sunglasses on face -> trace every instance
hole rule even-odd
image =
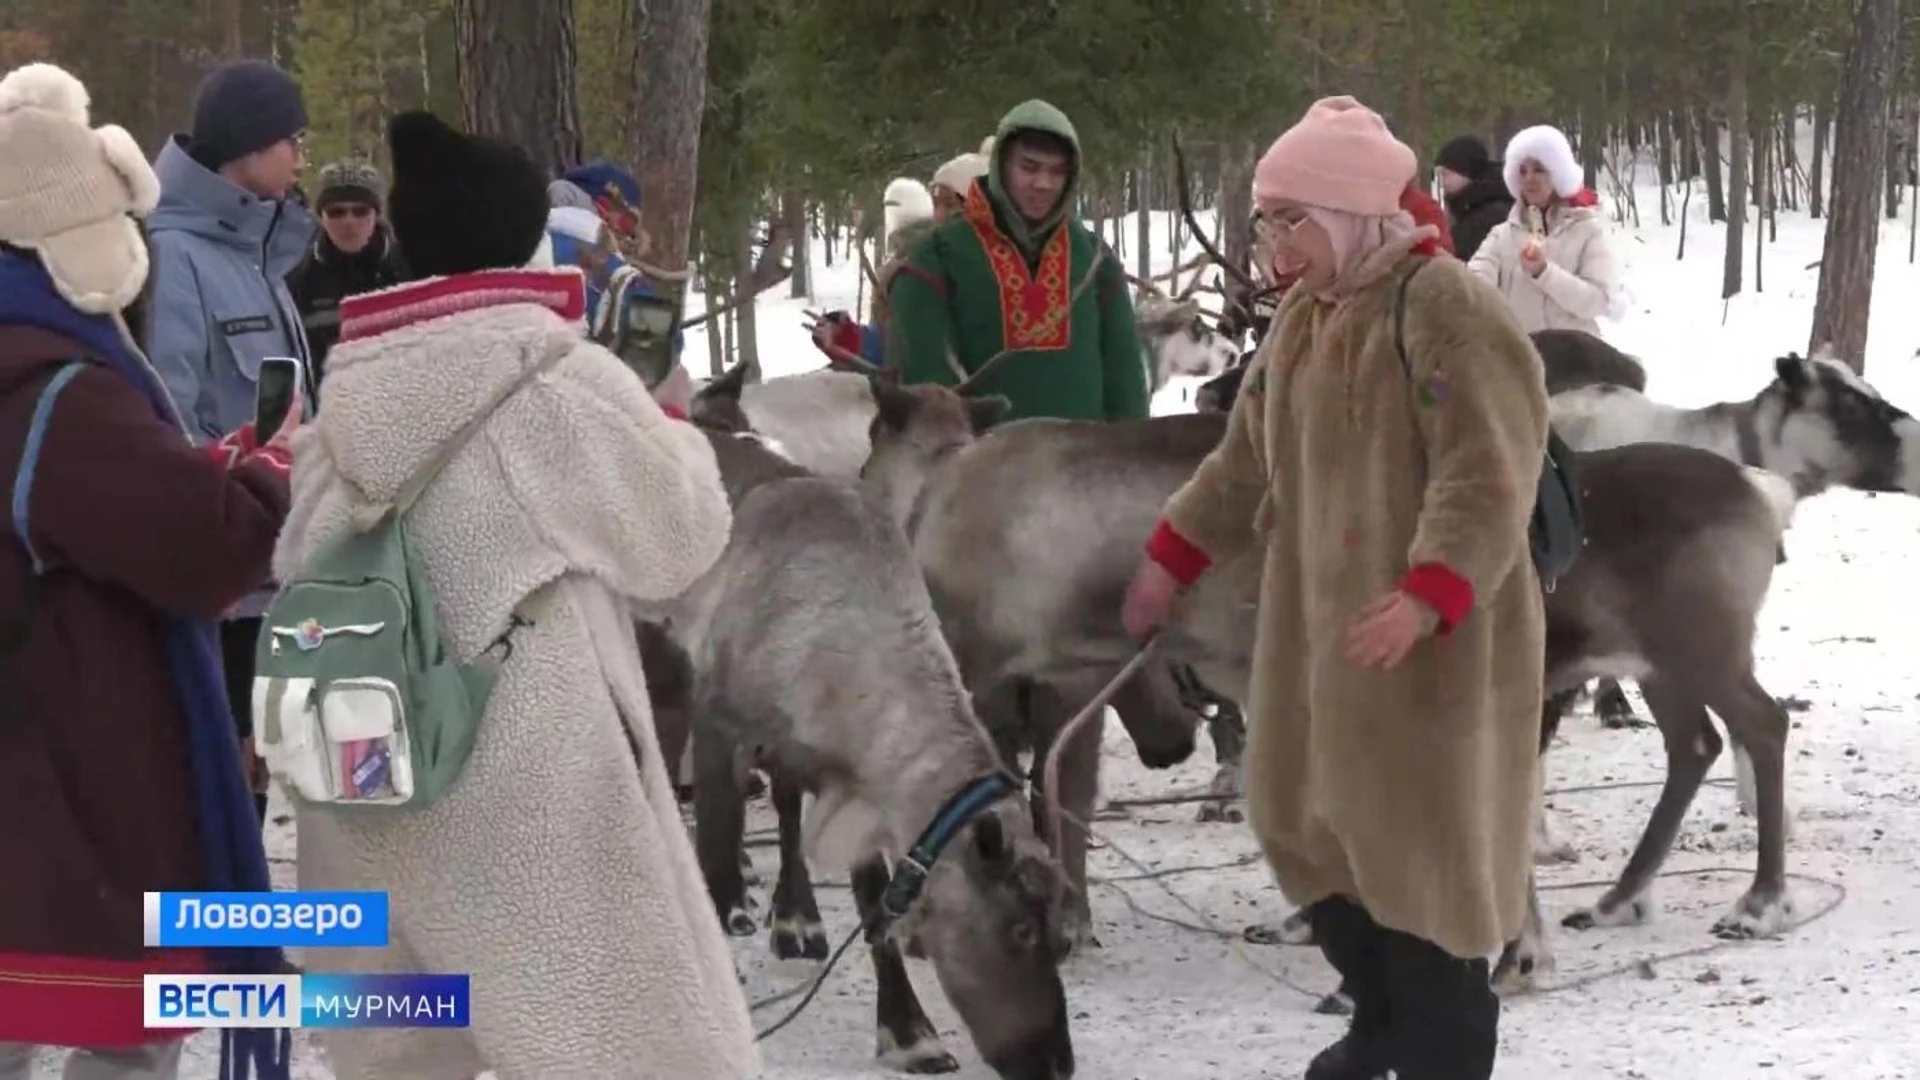
[[[361,219],[372,215],[374,211],[370,206],[354,204],[336,204],[328,206],[322,213],[327,219],[336,220],[346,218]]]

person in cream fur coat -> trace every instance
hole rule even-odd
[[[295,446],[293,508],[274,559],[282,581],[344,531],[356,505],[390,501],[416,468],[502,389],[524,379],[427,489],[407,521],[439,603],[443,630],[457,656],[472,656],[506,630],[514,607],[533,597],[532,625],[519,626],[463,778],[441,801],[421,812],[354,815],[307,807],[298,816],[300,888],[383,890],[391,895],[390,947],[307,951],[308,971],[470,973],[472,1028],[333,1032],[320,1038],[340,1080],[468,1080],[487,1071],[499,1080],[745,1080],[761,1071],[746,1004],[660,758],[627,602],[673,597],[713,564],[727,541],[731,516],[709,444],[690,426],[666,415],[619,359],[581,335],[582,283],[577,269],[532,269],[548,217],[544,176],[519,150],[457,133],[429,114],[409,113],[391,122],[391,223],[421,281],[348,299],[325,377],[326,410]]]
[[[1503,293],[1523,330],[1572,329],[1600,335],[1599,318],[1620,319],[1626,305],[1618,266],[1595,193],[1584,186],[1583,172],[1563,132],[1545,125],[1524,129],[1511,138],[1504,157],[1504,179],[1516,202],[1507,220],[1493,227],[1469,261],[1472,271]]]

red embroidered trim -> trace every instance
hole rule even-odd
[[[576,267],[556,270],[499,270],[432,278],[384,290],[349,297],[341,302],[341,342],[359,340],[416,324],[461,313],[514,304],[538,304],[573,322],[585,317],[584,278]]]
[[[1068,225],[1062,223],[1043,247],[1036,275],[1029,275],[1024,257],[995,221],[984,183],[971,186],[965,203],[965,218],[975,231],[998,282],[1004,348],[1023,351],[1057,351],[1069,348],[1071,332],[1070,245]]]
[[[143,976],[148,973],[189,974],[208,972],[205,955],[198,950],[170,950],[136,962],[0,952],[0,1041],[43,1045],[126,1048],[193,1035],[192,1029],[148,1029],[143,1026]]]

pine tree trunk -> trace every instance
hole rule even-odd
[[[790,297],[796,299],[806,299],[812,296],[811,266],[812,250],[808,208],[804,193],[796,190],[787,192],[784,198],[784,207],[792,254],[792,263]]]
[[[1707,186],[1709,221],[1727,221],[1727,200],[1720,144],[1721,127],[1704,106],[1695,106],[1695,131],[1698,136],[1702,170]]]
[[[671,271],[685,265],[697,186],[701,123],[706,102],[708,49],[711,0],[651,0],[633,5],[635,22],[630,69],[636,72],[627,160],[639,168],[646,197],[641,209],[642,225],[652,240],[647,261]]]
[[[1834,189],[1825,238],[1809,350],[1831,343],[1836,356],[1863,372],[1879,226],[1879,203],[1889,147],[1888,112],[1896,74],[1897,38],[1900,31],[1900,0],[1855,0],[1853,37],[1843,71],[1834,127]]]
[[[545,0],[536,4],[521,0],[453,0],[458,36],[458,65],[464,128],[520,147],[553,176],[578,161],[581,139],[577,89],[573,0]]]
[[[1749,103],[1746,65],[1747,59],[1748,31],[1744,16],[1738,17],[1729,58],[1729,81],[1726,102],[1726,126],[1730,139],[1725,209],[1727,226],[1723,275],[1722,298],[1727,299],[1739,293],[1743,285],[1742,262],[1744,253],[1743,244],[1747,219],[1750,149]]]
[[[1809,179],[1809,216],[1816,219],[1824,216],[1826,204],[1826,173],[1827,149],[1832,119],[1831,105],[1823,96],[1814,105],[1812,156]]]
[[[1222,238],[1221,253],[1234,267],[1244,271],[1250,268],[1252,260],[1252,237],[1249,225],[1253,211],[1251,188],[1253,168],[1261,149],[1251,139],[1225,144],[1216,214],[1218,225],[1216,231]],[[1234,279],[1231,271],[1223,271],[1222,287],[1231,285]]]
[[[1132,181],[1136,219],[1136,276],[1145,281],[1152,277],[1152,253],[1151,242],[1152,234],[1151,201],[1149,197],[1150,166],[1148,158],[1143,158],[1142,164],[1132,172]]]

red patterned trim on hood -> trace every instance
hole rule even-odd
[[[584,278],[576,268],[554,270],[510,270],[486,271],[426,279],[392,288],[349,297],[341,302],[341,342],[360,340],[435,319],[512,304],[538,304],[573,322],[585,318]]]

